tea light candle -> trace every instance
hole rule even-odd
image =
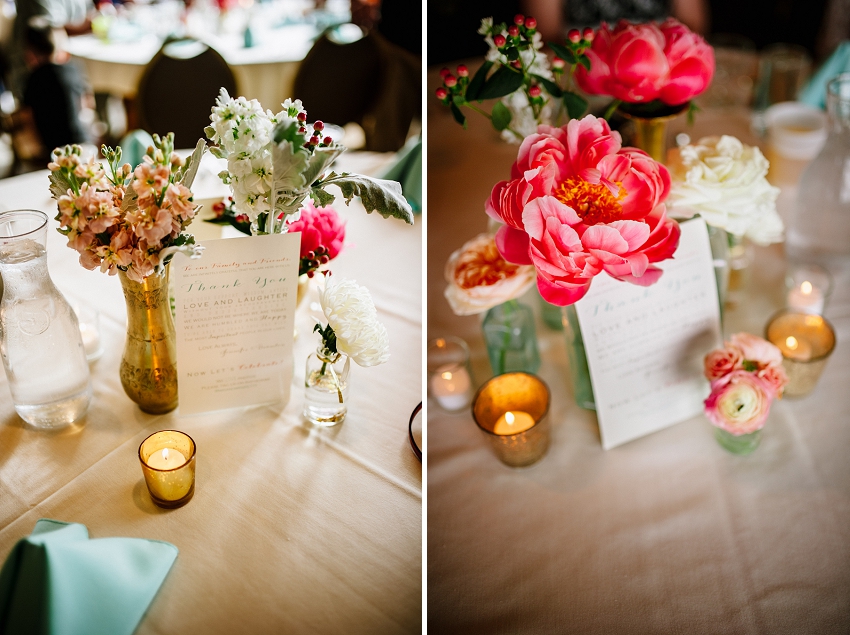
[[[822,313],[824,306],[824,293],[819,289],[814,287],[810,281],[804,280],[800,285],[789,290],[787,298],[787,304],[791,308],[814,313]]]
[[[786,303],[788,307],[798,311],[816,314],[822,314],[830,295],[832,288],[832,278],[828,270],[818,265],[812,264],[797,264],[791,266],[786,277],[786,286],[787,290]]]
[[[800,361],[808,361],[811,357],[811,346],[806,340],[798,338],[794,336],[788,336],[785,340],[777,343],[784,357]]]
[[[513,467],[521,467],[531,465],[539,460],[545,453],[549,445],[548,409],[550,397],[547,385],[536,376],[522,372],[513,372],[496,376],[484,384],[475,396],[472,411],[475,422],[487,435],[498,458],[504,463]]]
[[[153,502],[160,507],[175,508],[186,504],[194,495],[195,469],[195,443],[189,436],[182,432],[171,430],[163,430],[155,433],[146,438],[139,447],[139,457],[145,481]]]
[[[447,364],[438,368],[431,380],[430,385],[432,395],[445,410],[454,411],[465,408],[470,404],[472,396],[472,385],[471,378],[465,367],[452,364]]]
[[[82,341],[87,360],[90,362],[98,359],[102,356],[104,351],[101,344],[101,339],[99,329],[99,312],[95,309],[89,306],[81,304],[75,304],[73,308],[77,316]]]
[[[766,339],[778,347],[783,354],[783,365],[789,380],[784,392],[785,396],[794,397],[803,396],[814,390],[828,358],[834,349],[835,343],[835,333],[828,321],[819,315],[787,309],[775,315],[770,321],[766,329]]]

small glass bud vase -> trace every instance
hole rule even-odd
[[[315,352],[308,356],[306,363],[304,417],[312,424],[322,426],[333,426],[343,421],[347,411],[350,364],[350,357],[341,353],[334,353],[320,345]]]
[[[512,300],[492,308],[487,312],[483,322],[483,329],[491,365],[495,376],[512,371],[520,371],[534,374],[540,367],[540,360],[534,322],[534,316],[531,308],[516,301]]]
[[[731,453],[738,455],[746,455],[752,453],[758,446],[761,440],[762,432],[762,428],[748,434],[734,435],[729,432],[718,427],[715,430],[715,438],[722,447]]]

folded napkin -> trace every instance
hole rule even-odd
[[[127,133],[119,144],[122,150],[122,162],[128,163],[134,168],[138,166],[142,161],[148,147],[152,147],[154,143],[152,136],[145,131],[137,129]]]
[[[812,78],[800,94],[799,101],[821,109],[826,109],[826,87],[829,81],[839,74],[850,71],[850,41],[843,41]]]
[[[37,522],[31,535],[19,541],[11,552],[0,572],[0,633],[36,635],[131,635],[145,613],[177,556],[178,549],[169,543],[133,538],[106,538],[90,540],[85,525],[42,519]]]
[[[422,190],[422,139],[413,137],[409,140],[397,154],[392,166],[383,174],[381,178],[398,181],[401,185],[404,196],[410,204],[414,212],[421,212]]]

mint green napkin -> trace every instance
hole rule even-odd
[[[31,535],[19,541],[12,550],[0,573],[0,633],[43,635],[132,635],[179,553],[175,546],[164,542],[132,538],[105,538],[90,540],[87,528],[80,524],[41,519],[37,523]]]
[[[812,78],[800,94],[799,101],[821,109],[826,109],[826,87],[829,81],[841,73],[850,72],[850,41],[843,41]]]
[[[401,184],[403,193],[415,213],[420,212],[422,199],[422,139],[413,137],[409,140],[397,154],[393,164],[380,178],[397,181]]]
[[[122,163],[128,163],[134,168],[138,166],[142,161],[148,147],[152,147],[154,143],[150,134],[143,130],[138,129],[127,133],[120,142],[122,153]]]

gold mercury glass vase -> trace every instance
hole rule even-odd
[[[127,308],[127,336],[120,368],[121,383],[127,395],[146,413],[161,414],[174,410],[178,404],[178,389],[176,359],[176,334],[169,301],[169,264],[162,275],[152,274],[141,283],[129,279],[124,272],[119,272]]]
[[[661,106],[655,108],[656,113],[651,114],[645,104],[621,104],[618,108],[619,112],[633,123],[635,131],[633,145],[646,152],[655,160],[663,164],[667,162],[667,130],[669,122],[676,118],[687,108],[687,104],[678,106]]]

